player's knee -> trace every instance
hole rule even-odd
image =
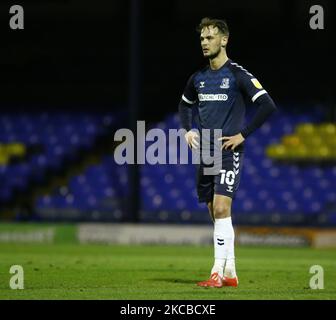
[[[231,209],[229,205],[216,205],[218,206],[214,206],[214,215],[215,219],[219,219],[226,218],[231,216]]]

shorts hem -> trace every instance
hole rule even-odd
[[[206,204],[213,201],[213,197],[209,198],[198,198],[198,202],[201,203],[206,203]]]
[[[232,200],[235,199],[235,195],[234,193],[230,193],[223,191],[224,192],[219,191],[215,191],[214,194],[226,196],[232,199]]]

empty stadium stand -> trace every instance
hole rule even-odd
[[[317,107],[303,113],[295,108],[281,109],[272,119],[246,140],[242,180],[233,207],[233,218],[238,225],[314,225],[325,226],[336,225],[336,177],[335,154],[336,128],[334,124],[324,122],[322,109]],[[15,194],[19,191],[28,192],[36,182],[42,184],[51,172],[58,173],[68,166],[76,167],[79,153],[89,154],[93,153],[97,138],[108,131],[107,125],[115,122],[114,130],[121,123],[112,115],[78,114],[74,115],[64,113],[54,114],[45,113],[32,115],[0,115],[0,203],[4,204],[15,201]],[[70,171],[62,181],[31,196],[33,203],[33,219],[52,221],[123,221],[128,201],[132,201],[128,189],[128,166],[116,164],[112,149],[101,152],[93,161],[87,161],[75,170]],[[140,166],[141,177],[140,185],[141,210],[139,214],[142,222],[211,223],[205,204],[198,204],[195,186],[196,168],[191,164],[150,165],[148,163]],[[167,133],[169,129],[180,128],[178,114],[171,114],[160,122],[152,125],[153,128],[161,128]],[[167,139],[166,143],[170,152],[179,152]]]

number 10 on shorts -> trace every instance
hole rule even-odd
[[[235,179],[235,175],[236,176],[234,172],[230,170],[231,171],[224,170],[220,170],[221,175],[220,184],[225,184],[228,186],[227,191],[229,192],[233,192],[233,187]]]

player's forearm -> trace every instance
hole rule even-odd
[[[191,105],[189,105],[185,102],[182,100],[181,100],[178,107],[180,119],[182,127],[183,128],[188,131],[191,130],[192,126],[192,110]]]
[[[270,97],[269,95],[263,95],[256,100],[256,102],[259,106],[257,111],[251,122],[241,131],[242,137],[246,138],[257,129],[265,123],[265,122],[273,112],[277,110],[277,109],[273,101]]]

